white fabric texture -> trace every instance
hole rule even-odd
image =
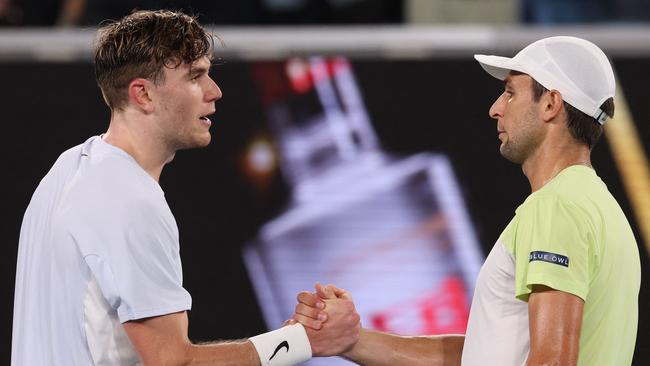
[[[87,342],[91,356],[95,366],[114,365],[142,365],[138,355],[131,343],[115,312],[106,301],[103,296],[97,282],[93,276],[88,284],[88,288],[84,302],[84,328],[87,338]]]
[[[255,336],[249,339],[253,344],[260,359],[261,366],[290,366],[305,362],[312,357],[312,351],[308,336],[303,326],[299,323],[280,328],[276,330]]]
[[[515,259],[502,244],[497,242],[492,249],[479,273],[472,302],[462,356],[462,366],[497,365],[525,365],[529,348],[528,303],[517,299],[514,295],[515,281]]]
[[[501,80],[505,79],[511,70],[526,73],[546,88],[559,91],[565,101],[586,114],[595,118],[602,124],[607,120],[599,107],[608,99],[615,96],[616,84],[613,70],[606,55],[597,46],[590,42],[576,37],[557,36],[541,39],[527,46],[512,58],[489,55],[475,55],[474,57],[489,74]]]
[[[21,229],[17,267],[12,340],[12,365],[129,365],[134,363],[132,346],[119,330],[124,321],[188,310],[191,306],[191,297],[183,287],[177,226],[158,183],[142,169],[130,155],[96,136],[62,154],[37,188],[26,211]]]

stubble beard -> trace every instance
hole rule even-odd
[[[181,150],[185,150],[190,149],[207,147],[211,140],[211,135],[207,132],[208,136],[203,139],[203,135],[199,136],[188,131],[183,131],[184,133],[172,140],[172,145],[176,151]]]
[[[211,135],[209,131],[203,131],[198,127],[194,126],[193,123],[200,123],[196,121],[189,122],[184,120],[184,114],[179,112],[176,116],[168,121],[170,128],[165,140],[168,146],[170,146],[174,151],[205,147],[208,146],[211,140]]]
[[[500,152],[503,157],[512,162],[521,165],[530,157],[540,144],[543,136],[541,128],[532,108],[525,113],[519,124],[516,134],[508,133],[508,138],[500,147]]]

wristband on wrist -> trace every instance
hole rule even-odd
[[[293,324],[279,329],[249,338],[256,350],[262,366],[291,366],[309,360],[312,356],[311,346],[304,327],[300,324]]]

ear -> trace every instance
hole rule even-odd
[[[153,83],[147,79],[141,78],[136,78],[129,83],[128,88],[128,92],[129,100],[132,104],[146,113],[150,113],[153,112],[153,105],[151,96],[151,92],[153,87]]]
[[[540,101],[541,114],[543,122],[549,122],[553,120],[558,117],[562,110],[564,104],[563,99],[559,91],[555,90],[550,90],[549,92],[545,93],[542,97]]]

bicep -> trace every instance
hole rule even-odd
[[[169,314],[148,318],[138,320],[128,321],[123,324],[125,331],[145,365],[172,364],[178,364],[172,360],[182,360],[187,350],[191,345],[187,335],[188,327],[188,320],[186,312],[178,312]]]
[[[584,305],[584,301],[579,297],[569,293],[552,289],[545,286],[535,285],[528,301],[530,337],[530,350],[528,365],[545,364],[550,361],[556,361],[564,365],[573,365],[577,364],[581,326]]]

